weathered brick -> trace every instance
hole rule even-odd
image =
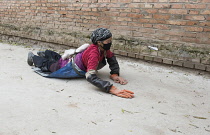
[[[171,8],[171,4],[167,4],[157,3],[158,4],[154,4],[154,8],[162,8],[166,9],[167,8]]]
[[[172,41],[180,41],[181,37],[177,36],[171,36],[170,39]]]
[[[210,28],[204,28],[204,32],[210,32]]]
[[[203,10],[205,11],[201,11],[201,14],[209,15],[210,14],[210,10]]]
[[[154,28],[166,30],[170,29],[170,26],[166,25],[158,24],[153,25]]]
[[[172,8],[178,9],[182,9],[183,8],[183,4],[172,4],[171,7]]]
[[[208,3],[210,1],[208,0],[202,0],[201,3]]]
[[[139,32],[146,33],[155,33],[155,30],[153,29],[146,28],[143,28],[139,29]]]
[[[208,20],[210,20],[210,16],[206,16],[206,20],[210,21]]]
[[[205,26],[210,27],[210,22],[202,22],[201,21],[200,26]]]
[[[168,20],[170,17],[170,15],[159,14],[155,14],[153,17],[153,18],[158,19],[164,19]]]
[[[166,9],[159,9],[158,11],[159,13],[168,14],[168,10]]]
[[[147,4],[149,3],[145,4],[145,8],[153,8],[154,4]]]
[[[47,13],[52,14],[56,13],[55,12],[54,10],[48,10]]]
[[[129,3],[128,7],[131,8],[143,8],[144,6],[144,4],[142,3]],[[120,8],[120,3],[119,6]]]
[[[205,20],[205,17],[201,15],[188,15],[184,17],[186,18],[184,19],[189,20]]]
[[[132,19],[128,17],[117,17],[117,20],[120,21],[132,21]]]
[[[170,9],[168,12],[171,14],[187,14],[187,10],[185,9]]]
[[[189,14],[199,14],[200,12],[196,10],[189,10]]]
[[[131,13],[127,14],[127,12],[124,16],[135,18],[139,18],[144,16],[143,14],[139,14],[135,13],[137,14],[133,13]],[[121,15],[121,14],[120,13],[120,15]]]
[[[171,39],[169,38],[171,37],[160,34],[155,35],[156,38],[162,40],[166,40],[164,41],[169,40]]]
[[[150,28],[154,25],[150,24],[142,24],[143,27],[148,28]]]
[[[185,4],[185,7],[188,9],[205,9],[206,8],[206,4]]]
[[[141,27],[143,25],[141,23],[137,22],[130,22],[129,21],[128,26]]]
[[[143,10],[146,11],[148,13],[153,14],[158,12],[158,9],[147,9]]]
[[[59,14],[67,14],[67,11],[58,11]]]
[[[189,26],[194,25],[198,25],[199,23],[199,21],[187,21],[186,25],[191,25]]]
[[[202,32],[203,31],[203,27],[186,27],[185,30],[188,31],[198,32]]]
[[[188,42],[192,42],[197,43],[198,41],[198,39],[194,38],[187,37],[183,37],[182,36],[181,41]]]
[[[21,4],[21,6],[26,7],[28,7],[32,4],[28,3],[23,3],[25,4]]]
[[[182,21],[174,20],[176,21],[172,20],[168,20],[167,23],[167,24],[174,25],[186,25],[186,21]]]

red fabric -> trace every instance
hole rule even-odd
[[[86,68],[86,72],[90,70],[96,70],[98,65],[98,63],[102,61],[104,57],[104,51],[101,51],[97,45],[91,44],[84,52],[82,56],[82,60],[84,65]],[[109,50],[107,51],[106,52],[106,58],[110,58],[115,55]]]

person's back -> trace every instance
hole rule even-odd
[[[84,65],[85,69],[86,67],[86,72],[88,72],[90,70],[97,70],[101,68],[100,66],[99,68],[99,64],[102,63],[105,65],[106,64],[105,60],[105,56],[106,58],[110,58],[114,55],[110,50],[106,51],[101,51],[97,45],[92,44],[83,52],[82,57],[82,61]]]
[[[97,45],[91,44],[83,53],[82,57],[82,61],[84,65],[86,72],[90,70],[96,70],[97,68],[98,62],[99,62],[101,58],[100,57],[100,52]]]

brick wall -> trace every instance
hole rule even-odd
[[[114,35],[114,52],[121,55],[159,62],[167,64],[179,65],[192,68],[198,67],[197,64],[204,66],[202,69],[207,70],[210,63],[210,0],[17,0],[0,0],[0,35],[12,35],[40,41],[62,44],[75,47],[89,41],[91,31],[99,27],[105,27],[110,29]],[[148,45],[158,47],[159,51],[153,51],[148,48]]]

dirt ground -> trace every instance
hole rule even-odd
[[[0,135],[93,135],[210,135],[210,73],[187,69],[167,66],[124,58],[117,57],[121,68],[121,76],[127,79],[130,82],[126,85],[115,84],[109,77],[109,70],[108,65],[97,74],[103,79],[110,81],[116,86],[122,89],[128,89],[135,92],[135,98],[131,99],[120,98],[103,92],[98,89],[89,83],[84,79],[51,79],[42,77],[34,72],[27,64],[26,60],[28,51],[33,51],[35,54],[40,47],[32,47],[28,48],[24,46],[0,43],[0,61],[1,65],[0,70],[0,120],[1,124],[0,129]]]

